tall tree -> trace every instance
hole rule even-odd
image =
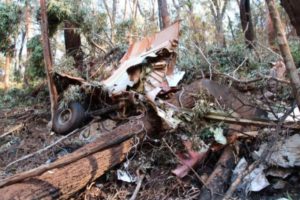
[[[111,27],[111,40],[113,44],[114,42],[114,38],[115,24],[117,9],[117,0],[112,0],[112,9],[111,11],[108,5],[106,0],[103,0],[104,5],[108,16]],[[125,9],[124,17],[125,19],[126,11]],[[125,7],[127,4],[127,2],[125,2]],[[126,7],[125,8],[126,10]]]
[[[271,49],[276,50],[275,43],[276,37],[276,33],[274,27],[273,22],[269,13],[268,11],[267,18],[267,27],[268,37],[269,47],[270,45]]]
[[[8,88],[9,90],[10,84],[9,78],[10,76],[10,70],[12,57],[13,51],[10,47],[10,51],[9,49],[6,53],[6,59],[4,71],[5,72],[4,79],[4,86],[5,92]]]
[[[170,17],[169,15],[167,1],[165,0],[158,0],[158,6],[159,16],[160,28],[161,30],[169,26],[170,24]]]
[[[224,1],[220,0],[210,0],[210,9],[213,16],[216,29],[215,35],[217,43],[220,46],[226,46],[226,44],[224,32],[223,25],[223,21],[225,14],[226,9],[229,1],[228,0]]]
[[[297,32],[297,35],[300,36],[300,17],[299,12],[300,14],[300,7],[299,0],[281,0],[281,4],[284,8],[289,16],[290,20],[292,24],[295,28]]]
[[[31,37],[32,35],[32,9],[31,5],[30,0],[26,0],[25,3],[25,27],[26,35],[26,39],[28,42]]]
[[[241,0],[240,3],[239,7],[240,9],[240,15],[242,28],[245,36],[245,41],[248,47],[249,48],[253,48],[254,43],[255,39],[255,33],[252,21],[251,11],[250,0]]]
[[[41,28],[42,36],[43,52],[45,65],[45,69],[47,77],[48,86],[49,90],[49,94],[51,103],[51,123],[53,120],[54,114],[57,107],[58,95],[52,76],[52,71],[53,67],[52,58],[48,33],[48,22],[47,15],[46,0],[40,0],[40,4],[41,10],[40,15],[41,13]]]
[[[81,71],[83,70],[83,54],[81,50],[81,40],[80,33],[76,32],[75,30],[76,26],[70,22],[69,21],[65,21],[64,26],[65,30],[64,28],[65,47],[67,56],[72,56],[74,59],[75,63],[75,67]]]
[[[266,0],[267,5],[270,13],[271,19],[273,22],[275,31],[276,31],[279,47],[285,63],[289,76],[294,95],[295,96],[298,107],[300,108],[300,80],[296,66],[292,56],[291,53],[285,33],[281,21],[280,16],[275,4],[275,0]]]
[[[28,45],[28,43],[32,36],[32,7],[30,1],[31,0],[26,0],[25,3],[25,37]],[[26,58],[28,61],[31,56],[32,51],[28,48],[26,48]],[[26,73],[24,73],[24,77],[23,81],[25,85],[28,85],[28,79]],[[26,71],[26,65],[24,65],[25,69],[24,71]],[[20,56],[22,53],[23,52],[20,52]]]
[[[11,49],[10,47],[8,51],[7,51],[5,56],[6,56],[5,66],[4,71],[5,71],[4,80],[4,88],[6,91],[9,87],[9,76],[10,72],[11,60],[11,56],[12,54]],[[9,0],[5,0],[5,3],[8,4],[11,2]]]

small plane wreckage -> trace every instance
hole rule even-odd
[[[176,59],[176,54],[175,50],[178,44],[179,32],[179,21],[162,31],[132,44],[121,60],[117,69],[113,71],[111,76],[104,80],[97,82],[90,82],[78,77],[73,77],[64,73],[55,73],[56,86],[61,90],[74,88],[74,85],[80,85],[77,90],[81,93],[77,99],[67,100],[67,105],[57,110],[54,118],[53,125],[54,131],[60,134],[65,134],[83,125],[90,117],[115,115],[115,119],[120,118],[124,119],[137,113],[141,108],[141,103],[146,101],[150,103],[161,117],[165,119],[174,128],[177,124],[176,120],[167,118],[171,115],[160,109],[156,100],[156,96],[166,96],[171,92],[178,91],[177,86],[179,82],[183,77],[185,73],[177,70],[175,65]],[[64,83],[70,83],[65,86]],[[61,101],[66,100],[62,98]],[[69,81],[63,80],[68,79]]]
[[[178,160],[178,167],[172,170],[173,174],[180,178],[184,177],[212,153],[223,150],[211,174],[207,177],[197,177],[204,185],[200,191],[199,199],[218,199],[222,193],[229,197],[237,189],[245,188],[249,191],[259,191],[269,185],[262,165],[249,165],[245,159],[241,159],[237,167],[233,170],[237,162],[239,145],[236,141],[246,138],[250,141],[257,136],[259,127],[277,127],[277,119],[270,119],[270,114],[251,102],[250,98],[234,89],[207,79],[197,80],[178,89],[179,82],[183,79],[185,72],[179,70],[176,66],[177,49],[179,38],[179,21],[162,31],[132,44],[120,60],[116,69],[112,71],[110,76],[102,80],[76,77],[66,73],[54,72],[55,85],[60,93],[60,106],[54,117],[53,124],[54,131],[59,134],[94,132],[96,136],[91,139],[82,147],[52,162],[7,178],[0,181],[0,191],[4,199],[15,199],[16,193],[19,199],[31,198],[29,199],[56,198],[67,199],[75,193],[89,184],[126,159],[129,153],[139,145],[140,138],[144,138],[154,133],[167,132],[174,132],[179,127],[187,133],[182,133],[176,142],[182,143],[182,152],[174,152],[172,148],[164,139],[160,140]],[[276,149],[271,157],[265,160],[268,164],[287,168],[299,166],[299,134],[278,145],[283,148],[284,152]],[[122,169],[117,170],[117,179],[129,183],[137,182],[144,179],[137,177],[127,170],[128,165]],[[189,128],[200,121],[211,120],[222,122],[217,125],[205,127],[198,133]],[[300,130],[299,125],[288,123],[286,119],[282,124],[283,128]],[[111,128],[99,129],[100,120],[110,120]],[[255,156],[263,160],[264,149],[268,149],[266,145],[261,145]],[[233,182],[230,188],[226,191],[231,176]],[[200,137],[202,133],[208,137],[207,141]],[[248,183],[238,187],[243,179]],[[194,134],[193,141],[188,133]],[[285,162],[285,158],[289,158],[289,162]],[[280,172],[272,171],[273,175]]]

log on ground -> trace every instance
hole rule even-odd
[[[153,132],[160,127],[160,122],[157,117],[147,116],[141,119],[135,119],[116,128],[94,142],[86,145],[72,153],[49,165],[56,165],[56,163],[63,163],[71,158],[80,158],[72,163],[66,162],[66,165],[58,165],[59,167],[52,169],[45,165],[31,171],[15,175],[6,181],[3,188],[0,188],[1,200],[18,199],[66,199],[105,173],[105,172],[123,161],[133,145],[132,141],[133,133],[139,133],[141,134],[146,132],[149,134]],[[40,172],[40,175],[31,176],[36,171]],[[95,152],[91,151],[91,149],[98,149],[101,151]],[[113,146],[111,141],[116,141]],[[119,139],[121,138],[125,139],[122,141]],[[107,143],[111,144],[108,146],[105,144]],[[85,156],[81,158],[78,155]],[[119,138],[118,141],[114,138]],[[45,171],[45,168],[50,170]]]
[[[218,161],[214,170],[205,183],[200,192],[200,195],[198,199],[202,200],[211,199],[216,199],[214,200],[222,199],[225,192],[228,187],[229,180],[231,176],[233,167],[234,167],[235,163],[234,157],[234,153],[231,147],[227,146],[224,150],[219,160]]]

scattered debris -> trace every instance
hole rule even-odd
[[[136,182],[137,178],[135,177],[134,177],[126,171],[118,169],[117,172],[117,176],[118,180],[124,181],[129,183]]]
[[[265,160],[266,163],[271,166],[277,166],[285,168],[289,168],[293,167],[300,166],[300,136],[299,134],[295,134],[283,140],[277,141],[276,140],[276,144],[272,147],[274,147],[274,149],[270,149],[271,151]],[[260,147],[259,151],[255,151],[254,153],[254,157],[261,157],[263,151],[264,151],[269,148],[268,144],[262,144]]]

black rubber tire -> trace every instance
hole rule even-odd
[[[69,107],[65,109],[58,109],[54,116],[53,121],[53,131],[57,133],[57,134],[61,134],[65,135],[65,134],[69,133],[77,128],[80,128],[83,124],[84,126],[85,118],[86,120],[85,110],[81,104],[77,102],[72,102],[74,103],[70,103]],[[68,115],[66,116],[63,115]]]

